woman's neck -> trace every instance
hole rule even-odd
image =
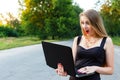
[[[94,34],[95,35],[85,35],[85,38],[90,39],[94,38],[98,38],[98,36]]]
[[[86,46],[86,48],[89,48],[96,44],[100,38],[99,37],[94,35],[95,36],[84,36],[84,46]]]

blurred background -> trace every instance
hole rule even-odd
[[[101,15],[103,19],[105,27],[108,33],[112,38],[115,45],[120,45],[119,39],[120,33],[120,24],[119,26],[120,20],[120,10],[119,3],[120,5],[120,0],[11,0],[13,1],[7,0],[0,0],[0,44],[0,49],[6,49],[19,46],[23,46],[27,45],[36,44],[40,43],[41,40],[57,40],[70,39],[78,35],[81,35],[81,32],[79,22],[79,14],[83,11],[91,8],[97,10]]]

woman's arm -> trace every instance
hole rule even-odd
[[[77,49],[77,45],[78,35],[76,38],[75,36],[72,47],[72,51],[74,62],[75,62],[76,53]]]
[[[110,37],[108,37],[106,41],[105,47],[106,55],[106,66],[104,67],[96,67],[96,72],[100,73],[101,74],[113,74],[114,68],[114,46]]]

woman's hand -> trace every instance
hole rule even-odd
[[[62,64],[60,63],[58,63],[58,66],[56,70],[56,73],[61,76],[67,76],[67,72],[64,71],[64,68]]]
[[[87,73],[85,74],[93,73],[97,70],[97,66],[87,66],[82,68],[81,68],[77,71],[80,73]]]

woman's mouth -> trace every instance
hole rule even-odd
[[[88,35],[89,31],[89,30],[85,30],[85,31]]]

